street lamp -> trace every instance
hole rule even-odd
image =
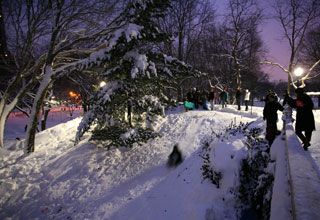
[[[294,72],[295,74],[298,78],[301,77],[304,71],[301,67],[297,67],[299,68],[296,68]]]
[[[301,78],[302,75],[304,71],[301,67],[297,67],[294,71],[294,73],[298,80],[298,84],[300,82]]]
[[[100,81],[99,87],[102,87],[106,85],[106,82],[102,81],[101,83]]]

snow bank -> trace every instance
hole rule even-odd
[[[236,176],[239,168],[238,162],[245,156],[243,141],[230,137],[227,142],[213,142],[211,147],[215,149],[215,157],[212,153],[212,163],[216,168],[225,173],[225,178],[219,189],[208,180],[204,180],[201,173],[203,160],[200,156],[202,143],[210,137],[213,132],[219,134],[232,122],[248,122],[255,121],[255,125],[264,129],[265,124],[260,117],[263,108],[252,108],[259,117],[243,111],[238,112],[232,110],[236,106],[229,106],[229,110],[204,111],[200,110],[184,112],[182,106],[166,113],[166,117],[159,119],[153,127],[161,136],[141,146],[134,145],[131,150],[123,148],[107,150],[88,142],[89,134],[75,148],[73,142],[79,119],[73,120],[39,133],[36,140],[36,151],[27,157],[23,156],[20,143],[14,137],[23,137],[25,122],[19,125],[18,120],[11,127],[7,127],[7,137],[13,137],[7,141],[8,150],[1,149],[0,164],[0,219],[123,219],[225,219],[237,219],[235,213],[234,206],[238,205],[228,190],[233,186],[237,186],[238,182],[232,175]],[[178,143],[185,159],[183,163],[175,169],[167,169],[165,165],[173,146]],[[320,139],[315,131],[310,152],[317,156]],[[278,188],[275,192],[280,194],[278,204],[284,203],[289,196],[285,189]],[[288,181],[287,176],[280,173],[279,181]],[[54,119],[60,122],[60,116],[53,118],[49,115],[49,120]],[[277,142],[282,141],[276,138],[274,146],[277,151]],[[15,131],[14,126],[17,131],[11,136],[10,131]],[[319,119],[315,119],[317,128],[319,123]]]

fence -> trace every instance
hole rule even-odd
[[[318,168],[314,163],[308,152],[304,151],[298,138],[295,133],[293,126],[292,112],[289,106],[286,106],[284,111],[283,118],[284,123],[282,137],[277,139],[271,148],[271,154],[276,163],[275,168],[275,179],[273,188],[273,192],[271,204],[271,220],[290,219],[311,219],[309,220],[320,219],[320,177]]]

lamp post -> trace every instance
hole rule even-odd
[[[99,87],[102,87],[106,85],[106,82],[102,81],[101,83],[100,81]]]
[[[301,67],[297,67],[294,71],[294,73],[298,80],[298,84],[300,82],[301,78],[302,75],[304,71]]]

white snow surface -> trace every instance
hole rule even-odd
[[[208,180],[203,180],[200,169],[203,164],[200,147],[202,142],[212,136],[212,130],[216,133],[222,132],[230,123],[249,122],[254,121],[251,126],[265,128],[265,123],[262,119],[262,107],[253,107],[252,112],[237,111],[235,105],[221,110],[218,104],[214,111],[197,110],[184,112],[182,106],[166,112],[166,116],[158,120],[153,126],[162,136],[140,146],[136,145],[131,149],[122,148],[107,150],[96,146],[88,141],[91,134],[86,134],[76,147],[73,142],[81,116],[66,122],[70,118],[67,113],[59,112],[50,112],[48,119],[48,129],[37,134],[35,152],[25,157],[22,146],[23,142],[24,129],[27,119],[21,116],[9,117],[5,135],[5,149],[0,149],[0,219],[134,219],[138,220],[149,219],[156,220],[173,219],[177,220],[194,219],[238,219],[235,212],[236,201],[230,192],[232,188],[237,186],[239,162],[246,154],[245,146],[240,136],[232,137],[226,142],[213,141],[211,146],[215,148],[212,165],[225,174],[219,189]],[[314,131],[311,144],[307,154],[312,158],[317,170],[320,165],[320,138],[319,131]],[[168,156],[177,142],[185,160],[176,168],[170,170],[166,166]],[[314,111],[316,122],[316,127],[320,129],[320,111]],[[281,198],[288,193],[283,193],[279,197],[278,205],[282,202]],[[280,143],[281,139],[277,138],[275,143]],[[74,116],[78,116],[82,113],[78,111]],[[285,181],[287,176],[280,177]],[[22,141],[14,139],[18,136]],[[281,128],[281,121],[277,128]],[[230,158],[232,154],[234,159]]]

